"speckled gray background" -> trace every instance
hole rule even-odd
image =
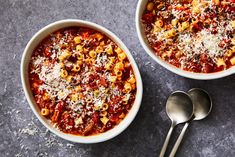
[[[193,87],[201,87],[207,90],[213,98],[214,106],[210,116],[205,120],[192,123],[177,154],[178,157],[231,157],[235,156],[235,98],[233,97],[235,93],[235,75],[218,80],[206,81],[199,81],[183,78],[172,73],[163,68],[153,61],[144,51],[137,38],[134,19],[137,0],[43,0],[0,0],[0,157],[26,156],[71,157],[79,156],[86,157],[152,157],[158,155],[170,125],[170,121],[165,112],[165,103],[166,99],[171,92],[175,90],[187,90]],[[47,131],[45,127],[38,121],[32,112],[24,96],[20,80],[20,62],[23,50],[27,43],[34,33],[44,26],[52,22],[67,18],[73,18],[87,20],[97,23],[107,28],[120,37],[130,50],[138,64],[143,78],[144,88],[144,95],[141,108],[136,118],[130,126],[119,136],[109,141],[103,143],[88,145],[71,143],[60,138]],[[170,147],[179,133],[181,126],[174,131]]]

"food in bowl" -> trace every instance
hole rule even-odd
[[[210,73],[222,71],[235,65],[235,39],[234,35],[235,31],[235,5],[234,1],[227,2],[214,0],[213,1],[193,0],[172,1],[168,0],[164,1],[160,0],[149,0],[145,8],[145,10],[142,16],[142,21],[147,40],[152,49],[154,50],[155,54],[165,61],[181,69],[192,72],[199,73]]]
[[[39,44],[33,52],[31,58],[29,66],[29,80],[33,95],[36,103],[39,107],[42,115],[51,120],[55,127],[66,133],[84,136],[88,136],[103,133],[113,128],[121,122],[126,116],[132,107],[135,100],[137,88],[136,85],[136,79],[130,62],[126,54],[118,45],[105,35],[93,29],[84,27],[69,27],[58,30],[52,33]]]

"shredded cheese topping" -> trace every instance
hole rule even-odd
[[[224,1],[205,0],[179,1],[171,1],[171,0],[162,2],[153,0],[148,3],[147,8],[147,12],[143,14],[143,21],[145,25],[146,36],[149,42],[154,49],[157,55],[158,55],[167,61],[181,67],[182,69],[189,68],[187,66],[192,63],[203,67],[206,63],[200,63],[200,56],[203,54],[211,60],[209,64],[216,66],[222,66],[218,62],[222,60],[225,62],[232,57],[231,53],[234,53],[234,43],[235,23],[235,3],[232,3]],[[229,68],[230,65],[223,64],[224,68]],[[154,7],[148,7],[149,5],[154,5]],[[177,58],[173,62],[172,58]],[[232,59],[230,61],[233,65]],[[194,69],[187,69],[193,71]]]

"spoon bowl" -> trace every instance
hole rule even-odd
[[[177,124],[175,125],[188,121],[192,116],[193,112],[193,108],[192,101],[190,97],[187,93],[181,91],[177,91],[173,93],[169,96],[169,97],[166,104],[166,110],[167,114],[173,123]]]
[[[212,102],[211,98],[208,93],[204,90],[199,88],[194,88],[190,90],[189,89],[188,93],[190,96],[195,107],[194,108],[194,119],[192,120],[199,120],[203,119],[208,116],[211,111],[212,107]]]

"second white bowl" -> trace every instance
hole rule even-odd
[[[162,60],[161,58],[156,55],[155,54],[153,50],[149,44],[146,38],[145,32],[144,31],[144,27],[142,23],[142,16],[148,2],[148,0],[139,0],[136,11],[136,20],[135,18],[136,24],[137,33],[141,44],[150,57],[156,61],[156,62],[170,71],[184,77],[191,78],[191,79],[206,80],[221,78],[235,73],[235,67],[220,72],[212,73],[207,73],[209,74],[203,73],[195,73],[183,70],[172,65]]]
[[[21,78],[24,91],[28,102],[30,106],[34,113],[43,125],[49,129],[49,130],[57,135],[62,138],[73,142],[84,143],[96,143],[105,141],[110,139],[116,136],[126,129],[134,119],[140,107],[143,93],[143,88],[141,76],[136,63],[128,49],[120,39],[114,34],[105,28],[94,23],[89,22],[80,20],[69,19],[55,22],[46,26],[36,33],[31,39],[28,43],[23,53],[21,64]],[[86,27],[99,31],[104,34],[112,40],[126,53],[129,60],[132,66],[134,73],[136,77],[137,89],[135,102],[127,115],[120,123],[112,129],[106,132],[97,135],[89,136],[78,136],[70,134],[63,133],[63,132],[53,127],[53,124],[47,119],[40,114],[39,108],[35,102],[34,98],[31,91],[28,76],[28,67],[29,63],[32,53],[38,44],[45,38],[50,34],[60,29],[68,27],[73,27],[71,26]]]

